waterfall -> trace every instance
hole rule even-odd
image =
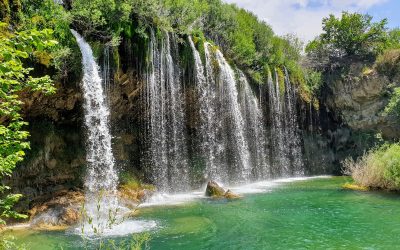
[[[269,105],[270,125],[268,129],[261,102],[251,87],[245,75],[239,70],[234,70],[228,63],[220,51],[213,48],[211,44],[204,42],[204,55],[201,55],[191,37],[187,38],[193,55],[193,68],[189,68],[189,72],[183,71],[179,64],[178,39],[165,32],[159,38],[151,29],[149,45],[149,61],[145,76],[146,87],[143,94],[145,106],[146,148],[142,162],[145,166],[148,176],[161,192],[176,192],[191,189],[191,178],[201,175],[206,180],[214,180],[232,184],[283,176],[301,175],[303,168],[301,146],[296,109],[296,91],[290,82],[287,72],[284,79],[279,77],[276,71],[274,80],[269,73],[268,81]],[[184,75],[194,78],[194,85],[189,87],[195,97],[191,109],[187,110],[183,86]],[[196,123],[190,123],[190,134],[194,138],[188,138],[188,132],[186,128],[187,118]],[[189,165],[189,159],[195,159],[196,166]],[[191,150],[189,155],[189,145]]]
[[[286,153],[285,142],[285,129],[283,125],[284,113],[282,102],[282,97],[281,90],[279,84],[279,78],[277,73],[275,70],[275,84],[272,78],[271,74],[269,74],[268,81],[269,92],[269,97],[270,103],[269,103],[271,119],[271,132],[272,144],[273,146],[271,150],[273,157],[273,171],[275,176],[286,176],[289,172],[289,160]]]
[[[175,39],[171,43],[169,34],[165,32],[165,37],[159,41],[152,30],[149,44],[150,62],[146,75],[146,87],[145,94],[146,100],[147,134],[147,140],[149,148],[144,161],[149,161],[150,174],[153,182],[162,191],[171,192],[186,190],[189,186],[187,150],[184,127],[185,122],[184,107],[184,103],[179,68],[175,63],[172,53],[178,54],[176,50],[177,45],[171,46]]]
[[[204,158],[205,166],[205,178],[220,181],[226,180],[228,176],[228,171],[226,162],[225,149],[226,146],[220,135],[222,131],[221,119],[216,116],[216,87],[213,70],[211,66],[211,55],[208,49],[206,49],[206,71],[204,71],[204,67],[199,53],[195,47],[191,37],[189,37],[189,43],[192,49],[194,58],[195,72],[195,81],[199,104],[201,144],[201,150]]]
[[[234,169],[236,173],[236,177],[238,181],[243,182],[250,180],[251,174],[251,170],[250,155],[248,147],[248,143],[244,135],[244,122],[238,100],[238,95],[237,84],[234,72],[219,50],[216,50],[216,57],[219,67],[219,87],[220,101],[222,101],[223,112],[228,115],[227,117],[233,137],[230,143],[233,147],[233,151],[231,156],[235,161],[237,167]],[[209,45],[205,47],[209,50]]]
[[[205,68],[201,60],[201,57],[194,44],[189,36],[189,42],[193,52],[195,63],[195,75],[197,91],[199,99],[201,122],[200,132],[202,141],[201,147],[203,152],[206,164],[205,177],[209,179],[236,182],[244,182],[250,180],[251,174],[251,169],[250,156],[247,139],[244,133],[245,126],[238,99],[237,83],[233,69],[228,64],[220,51],[213,52],[210,44],[204,43],[205,53]]]
[[[245,130],[251,156],[252,169],[252,174],[255,179],[264,179],[270,177],[269,158],[267,147],[268,137],[267,139],[266,133],[265,122],[262,109],[261,109],[259,101],[255,94],[254,94],[246,77],[240,70],[239,72],[239,80],[241,85],[240,100],[241,109],[245,122]]]
[[[287,120],[285,128],[286,128],[288,136],[287,141],[287,148],[289,148],[292,161],[291,162],[291,169],[292,167],[291,175],[304,175],[304,167],[302,154],[301,147],[301,140],[299,131],[297,114],[296,109],[296,93],[294,88],[290,81],[289,74],[285,68],[285,78],[286,100],[286,120]]]
[[[109,125],[110,112],[105,99],[105,95],[102,86],[102,80],[99,75],[99,68],[93,56],[92,50],[87,42],[75,31],[71,30],[76,39],[82,54],[83,75],[82,86],[84,102],[83,106],[84,110],[84,121],[86,129],[86,151],[87,171],[85,180],[86,196],[86,201],[85,205],[88,216],[91,216],[96,227],[101,228],[106,227],[109,222],[109,212],[117,209],[118,202],[116,197],[118,177],[114,164],[114,159],[111,144],[111,137]]]
[[[284,79],[280,79],[278,74],[275,70],[275,85],[273,81],[271,74],[269,74],[268,80],[270,116],[271,122],[272,156],[273,170],[274,176],[284,176],[303,175],[303,167],[300,137],[297,118],[295,92],[293,87],[289,80],[289,78],[286,69]],[[284,81],[284,86],[280,86],[280,81]]]

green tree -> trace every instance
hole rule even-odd
[[[372,16],[365,14],[343,12],[341,17],[337,18],[333,15],[323,19],[322,23],[323,27],[323,33],[313,41],[310,42],[306,48],[306,52],[310,54],[325,54],[331,58],[331,60],[351,56],[362,58],[374,57],[383,50],[388,38],[387,33],[387,20],[385,19],[378,22],[372,22]]]
[[[26,66],[26,62],[34,59],[35,52],[43,52],[48,48],[57,44],[57,41],[51,40],[52,34],[52,30],[46,29],[40,31],[33,29],[24,30],[15,32],[8,30],[8,24],[0,22],[0,180],[3,180],[5,176],[10,176],[17,164],[23,160],[25,154],[24,151],[30,148],[27,140],[29,133],[23,129],[27,123],[22,120],[21,113],[21,108],[22,102],[19,98],[20,93],[26,91],[40,91],[49,94],[55,91],[50,76],[34,77],[29,74],[33,69]],[[24,216],[19,214],[12,210],[13,205],[18,201],[21,195],[8,193],[9,187],[1,183],[0,192],[3,194],[0,199],[0,223],[5,224],[4,218],[23,218]]]
[[[388,34],[389,36],[386,48],[391,49],[399,49],[400,47],[400,28],[396,28],[391,30],[390,30]]]
[[[119,36],[123,29],[130,20],[130,15],[132,11],[132,6],[131,1],[127,0],[74,0],[72,3],[72,9],[71,11],[75,25],[84,32],[85,35],[91,35],[106,40],[111,40],[113,36]]]

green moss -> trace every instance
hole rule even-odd
[[[117,47],[113,47],[112,53],[114,66],[117,72],[118,72],[121,67],[120,62],[120,55]]]
[[[119,177],[121,187],[126,188],[132,190],[140,190],[144,189],[149,190],[155,190],[155,186],[148,184],[143,183],[139,178],[132,173],[130,172],[122,172]]]
[[[278,79],[279,91],[282,96],[284,95],[286,90],[285,85],[285,76],[282,69],[280,68],[276,68],[277,75]]]
[[[98,59],[99,58],[103,55],[105,45],[103,45],[105,44],[99,41],[92,41],[90,42],[91,48],[93,52],[94,57]]]
[[[206,39],[203,32],[199,30],[192,32],[193,41],[200,55],[201,59],[203,63],[204,65],[206,60],[205,55],[205,45]]]

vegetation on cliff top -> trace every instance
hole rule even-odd
[[[338,72],[345,77],[349,69],[349,65],[355,62],[362,63],[369,67],[375,67],[379,73],[392,79],[400,72],[399,68],[400,30],[396,29],[389,30],[387,26],[387,20],[383,19],[373,23],[373,17],[367,14],[343,12],[341,16],[337,17],[333,15],[323,19],[322,24],[324,32],[315,39],[307,44],[305,49],[306,55],[305,66],[315,72],[322,74],[318,85],[314,85],[313,93],[317,95],[322,83],[326,83],[332,72]],[[308,86],[313,86],[313,84],[308,84]]]
[[[79,28],[80,32],[87,36],[107,42],[112,41],[118,41],[122,37],[130,37],[135,35],[147,37],[148,28],[152,27],[184,35],[195,35],[204,36],[221,48],[226,56],[230,59],[257,83],[265,83],[270,69],[287,67],[294,83],[304,83],[304,73],[298,63],[301,57],[302,44],[299,39],[293,36],[280,37],[275,35],[269,25],[259,19],[253,14],[232,4],[226,4],[219,0],[197,0],[193,1],[175,0],[100,0],[92,1],[76,0],[72,2],[70,13],[73,18],[73,26]]]
[[[365,14],[343,12],[341,17],[336,17],[333,15],[323,19],[322,23],[323,27],[323,33],[314,40],[309,43],[306,47],[307,56],[315,60],[314,66],[321,70],[326,70],[343,65],[343,61],[350,61],[353,59],[362,61],[365,60],[373,60],[386,49],[400,46],[400,40],[396,40],[396,30],[388,32],[387,23],[386,18],[377,22],[372,22],[372,16]]]

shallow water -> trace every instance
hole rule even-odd
[[[149,227],[151,239],[148,244],[151,249],[396,249],[400,243],[400,195],[378,192],[367,193],[344,190],[340,186],[349,179],[341,177],[331,177],[297,181],[293,182],[279,182],[264,187],[264,193],[254,192],[245,194],[243,199],[232,201],[205,199],[192,199],[178,205],[142,207],[138,220],[156,223],[154,227]],[[83,249],[83,242],[79,236],[63,232],[38,232],[20,230],[12,233],[17,237],[19,242],[25,242],[32,250],[61,249]],[[129,239],[130,235],[111,238],[117,241]],[[263,183],[258,183],[259,191]]]

